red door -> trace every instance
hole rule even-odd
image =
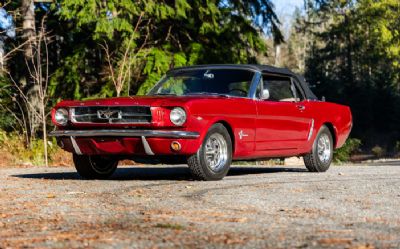
[[[307,141],[309,131],[311,124],[311,119],[308,115],[307,105],[304,101],[296,103],[294,102],[279,102],[264,100],[259,100],[257,103],[256,139],[256,151],[283,150],[296,150],[302,147],[302,144]]]
[[[260,154],[273,155],[274,151],[281,154],[285,151],[290,152],[295,152],[302,147],[307,140],[312,121],[310,116],[310,112],[308,102],[304,101],[304,97],[290,77],[263,75],[262,87],[260,83],[261,92],[266,89],[269,90],[267,95],[263,95],[256,102],[257,110],[256,133],[256,151],[265,153]]]

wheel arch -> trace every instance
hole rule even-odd
[[[234,155],[236,146],[235,143],[235,138],[232,126],[226,121],[224,120],[219,120],[215,122],[214,121],[213,125],[218,123],[223,125],[227,130],[231,138],[232,146],[232,155]]]
[[[337,146],[337,130],[335,126],[330,122],[326,122],[324,123],[323,123],[321,127],[325,125],[329,130],[331,134],[332,135],[334,148],[338,147]]]

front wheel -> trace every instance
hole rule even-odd
[[[324,124],[321,128],[317,135],[313,144],[312,151],[308,154],[303,157],[304,162],[307,169],[311,172],[324,172],[328,170],[332,161],[333,157],[333,138],[331,132]]]
[[[209,130],[202,144],[197,153],[193,155],[188,158],[188,165],[191,172],[194,178],[198,180],[212,181],[213,180],[220,180],[225,177],[229,170],[231,164],[232,158],[232,145],[231,138],[228,132],[225,127],[221,124],[214,124]]]
[[[73,159],[75,167],[80,176],[87,179],[106,179],[110,177],[115,171],[118,165],[118,160],[106,157],[96,156],[78,155],[74,154]]]

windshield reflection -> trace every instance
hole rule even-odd
[[[251,84],[254,74],[255,73],[247,70],[219,69],[198,69],[196,70],[186,70],[174,72],[167,75],[152,89],[148,95],[169,95],[178,96],[201,95],[235,96],[238,97],[248,97]]]

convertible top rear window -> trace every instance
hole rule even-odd
[[[193,70],[184,70],[170,73],[165,77],[152,89],[148,95],[175,95],[179,96],[205,94],[203,95],[212,94],[217,94],[244,97],[248,96],[249,91],[254,74],[252,71],[236,69],[235,70],[229,69],[197,69]]]

